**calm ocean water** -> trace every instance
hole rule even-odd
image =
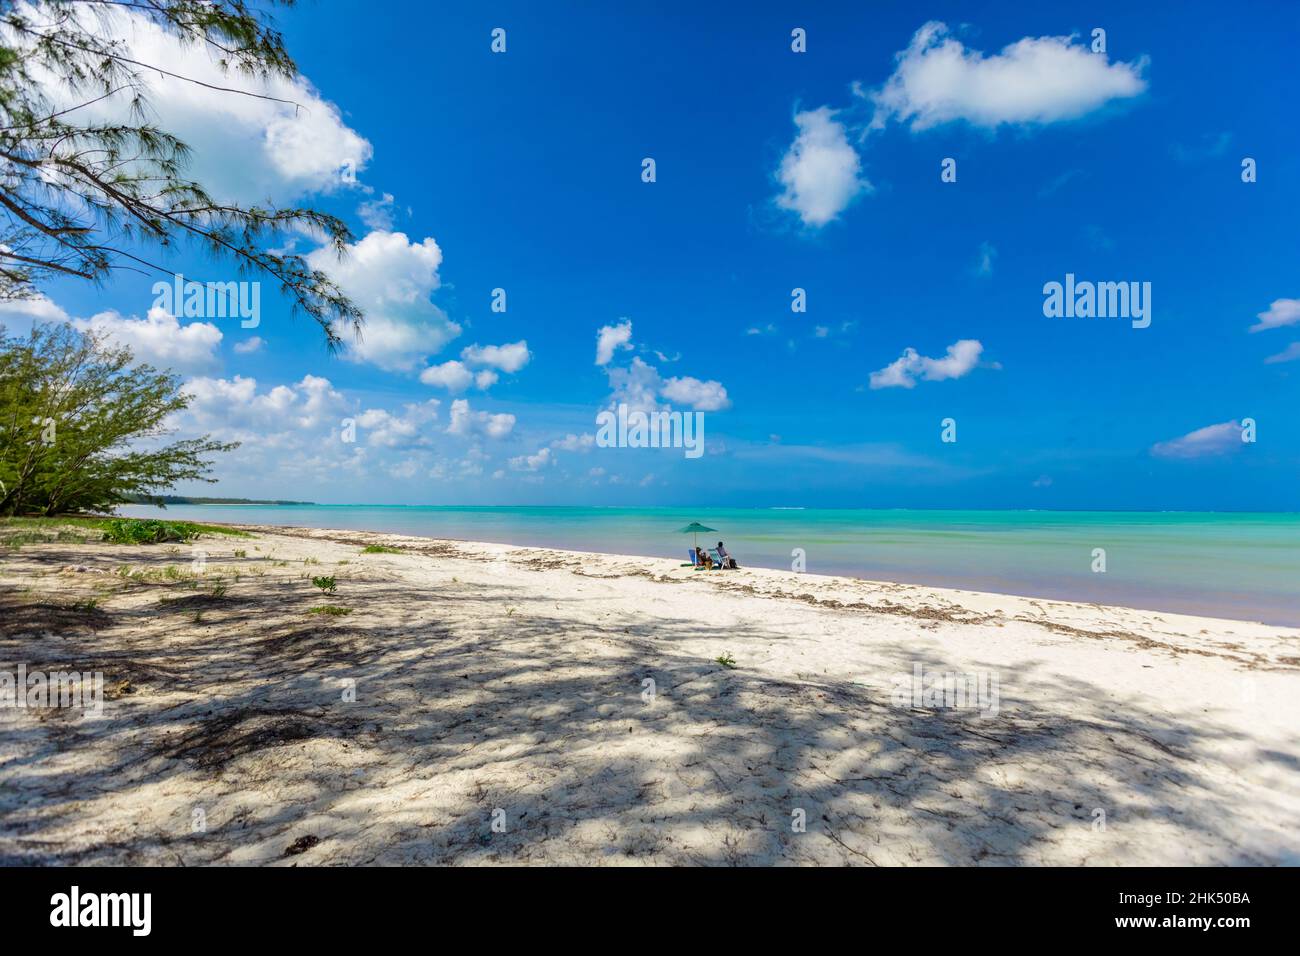
[[[434,537],[685,559],[691,537],[674,531],[694,520],[719,530],[707,543],[722,541],[742,565],[790,569],[793,549],[804,549],[808,572],[1120,605],[1300,626],[1300,514],[760,509],[722,509],[517,507],[171,505],[165,512],[142,506],[122,507],[123,514],[209,521],[382,531]],[[1093,573],[1093,549],[1106,549],[1106,573]]]

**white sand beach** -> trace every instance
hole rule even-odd
[[[41,543],[5,553],[0,568],[0,669],[102,671],[108,698],[98,719],[70,709],[0,708],[0,862],[49,864],[585,864],[1078,865],[1300,864],[1300,631],[1260,624],[766,570],[703,572],[658,560],[337,531],[260,528],[249,538],[203,537],[206,567],[192,579],[190,547]],[[894,692],[920,665],[926,673],[976,674],[997,691],[996,707],[934,707]],[[398,546],[403,553],[361,554],[363,544]],[[313,587],[313,576],[334,576],[333,595]],[[309,613],[328,605],[347,614]]]

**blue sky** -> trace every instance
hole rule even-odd
[[[197,403],[176,427],[243,440],[200,493],[341,502],[1290,510],[1300,507],[1297,381],[1300,370],[1300,169],[1295,9],[1287,4],[1182,4],[1137,11],[1129,4],[746,4],[744,15],[685,5],[327,3],[276,14],[305,79],[291,89],[307,118],[252,101],[234,106],[158,85],[154,106],[194,143],[196,174],[238,197],[319,206],[348,220],[359,244],[337,275],[372,316],[366,342],[330,358],[318,331],[264,284],[260,325],[149,315],[154,278],[124,273],[100,290],[53,282],[36,312],[113,333],[189,379]],[[605,449],[590,444],[596,412],[631,394],[653,406],[703,410],[708,452],[690,461],[677,449]],[[1065,278],[1151,283],[1151,325],[1140,329],[1125,319],[1045,318],[1042,286]],[[167,261],[193,278],[234,279],[229,266],[182,251]],[[630,334],[597,365],[597,333],[630,323]],[[792,289],[806,289],[807,312],[791,312]],[[791,51],[793,28],[806,29],[807,53]],[[941,182],[943,159],[956,159],[957,182]],[[491,311],[493,289],[506,289],[507,312]],[[941,442],[942,419],[955,419],[957,441]],[[489,49],[495,27],[506,30],[506,53]],[[1257,161],[1257,182],[1242,182],[1244,157]],[[1095,27],[1106,30],[1104,54],[1090,50]],[[642,182],[643,158],[655,159],[656,182]],[[1256,421],[1256,441],[1239,440],[1246,418]],[[131,35],[161,56],[158,37]],[[348,162],[356,183],[332,172]]]

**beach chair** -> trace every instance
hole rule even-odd
[[[726,563],[719,553],[716,549],[709,549],[709,554],[714,564],[715,569],[721,570],[726,568]]]
[[[700,565],[697,554],[696,549],[692,548],[688,549],[689,566],[698,568]],[[681,565],[684,567],[688,565]]]

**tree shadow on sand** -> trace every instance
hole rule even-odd
[[[0,863],[336,863],[617,862],[727,864],[1011,864],[1116,859],[1129,825],[1157,823],[1165,839],[1191,841],[1220,863],[1277,862],[1234,844],[1228,833],[1239,792],[1202,771],[1207,752],[1235,734],[1209,721],[1170,722],[1089,682],[1056,676],[1033,664],[1000,674],[1003,697],[998,716],[894,704],[888,688],[894,676],[910,674],[917,651],[901,642],[871,641],[881,666],[860,680],[782,679],[717,663],[682,646],[711,635],[707,622],[667,616],[575,628],[551,600],[505,584],[416,589],[397,581],[371,580],[349,615],[326,619],[305,613],[321,596],[298,580],[242,579],[221,597],[192,593],[76,616],[29,595],[0,590],[0,665],[104,671],[106,684],[126,688],[97,721],[58,711],[2,715]],[[717,645],[792,637],[758,624],[728,628]],[[1030,681],[1050,699],[1080,706],[1033,704],[1015,692]],[[206,807],[204,829],[194,833],[190,812],[197,801]],[[136,796],[144,787],[171,800],[143,807]],[[53,550],[38,559],[47,568],[67,561]],[[956,670],[930,655],[926,669]],[[366,612],[382,606],[387,623]]]

